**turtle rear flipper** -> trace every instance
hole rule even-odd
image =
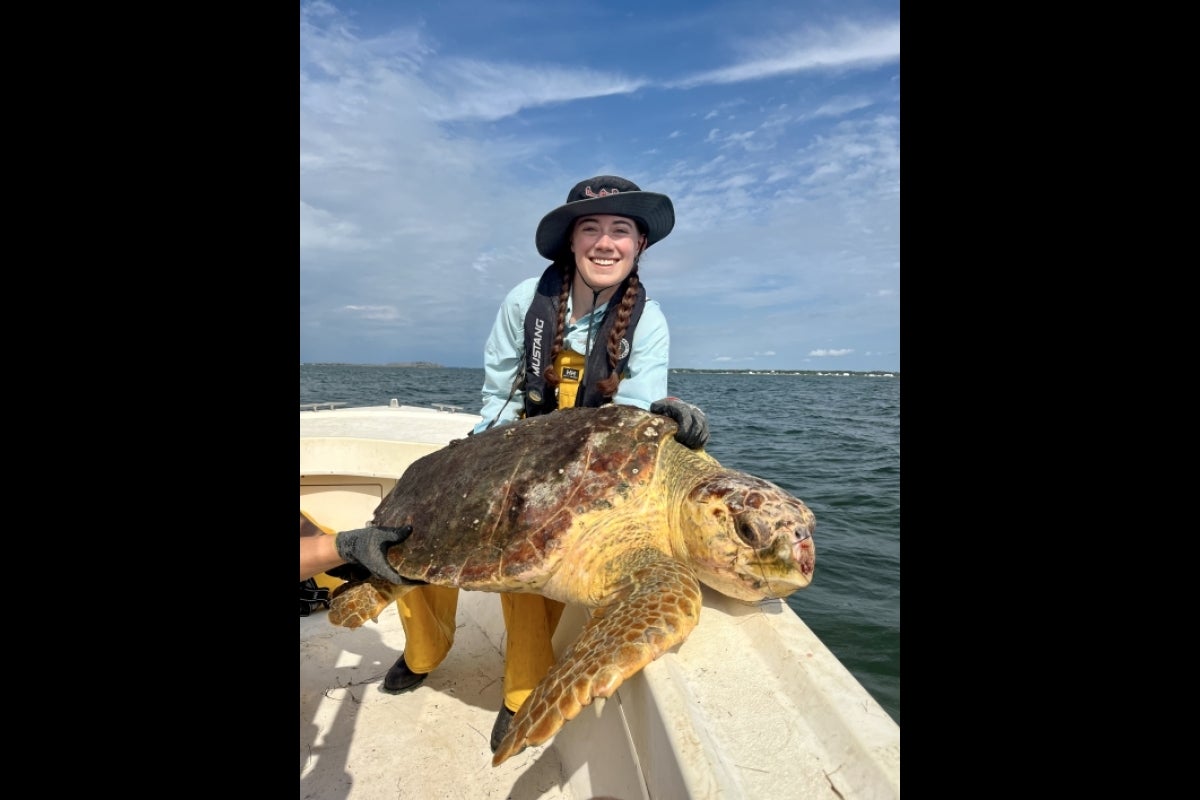
[[[400,595],[407,591],[405,587],[372,578],[366,581],[344,583],[335,588],[330,595],[329,621],[333,624],[351,628],[358,628],[368,620],[376,621],[380,613]]]

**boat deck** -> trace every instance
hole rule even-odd
[[[323,608],[300,620],[300,797],[315,800],[378,800],[386,798],[477,800],[573,800],[555,746],[532,747],[495,768],[491,766],[490,732],[501,702],[502,657],[500,648],[466,610],[467,603],[461,603],[455,644],[446,660],[416,689],[395,696],[381,689],[384,674],[404,649],[404,634],[395,605],[384,611],[377,622],[352,630],[331,625]]]
[[[446,660],[415,690],[395,696],[380,689],[383,676],[404,648],[404,633],[394,605],[373,622],[355,630],[331,626],[323,609],[300,619],[301,798],[320,800],[363,798],[575,799],[571,785],[590,788],[581,798],[732,800],[779,796],[779,787],[788,787],[788,796],[827,800],[899,798],[899,728],[791,610],[779,600],[750,607],[706,589],[699,632],[622,685],[615,697],[596,700],[545,745],[530,747],[493,769],[488,737],[501,701],[503,625],[497,598],[485,592],[461,592],[455,644]],[[584,622],[584,609],[569,605],[553,641],[559,653]],[[651,763],[635,763],[625,751],[630,741],[642,743],[631,750]],[[661,758],[653,757],[657,747],[668,750]]]

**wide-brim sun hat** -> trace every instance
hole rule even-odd
[[[669,197],[663,194],[643,191],[634,183],[618,176],[597,176],[578,183],[571,189],[564,204],[545,215],[537,227],[535,240],[538,251],[545,258],[555,260],[570,254],[570,233],[574,220],[583,215],[596,214],[609,214],[635,218],[643,223],[647,238],[647,247],[665,238],[673,228],[675,219],[673,205]]]

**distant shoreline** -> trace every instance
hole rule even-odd
[[[425,362],[395,362],[382,364],[340,362],[301,362],[301,366],[339,366],[370,367],[433,368],[448,368],[443,365],[432,362]]]
[[[840,370],[836,369],[820,370],[774,369],[705,369],[672,367],[668,371],[673,374],[742,374],[775,375],[842,376],[900,377],[899,370]],[[399,362],[383,364],[372,364],[341,362],[301,362],[301,366],[315,366],[319,367],[338,366],[369,368],[423,368],[446,369],[482,369],[482,367],[449,367],[431,362]]]

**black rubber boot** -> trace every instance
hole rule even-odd
[[[508,732],[510,724],[515,712],[510,710],[503,703],[498,714],[493,727],[490,740],[491,751],[495,753],[500,743]]]
[[[416,673],[410,670],[405,662],[403,654],[399,658],[386,674],[381,688],[387,692],[395,694],[402,693],[414,689],[425,679],[428,673]]]

